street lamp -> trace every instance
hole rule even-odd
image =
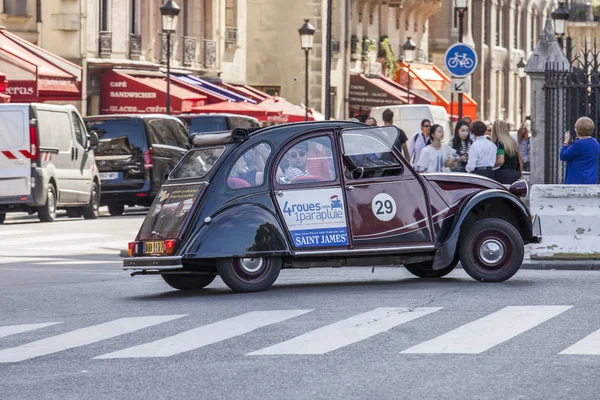
[[[523,120],[523,116],[525,112],[524,108],[525,98],[525,87],[524,83],[526,75],[525,72],[526,63],[524,62],[524,58],[521,58],[521,59],[517,65],[517,69],[518,77],[520,78],[521,92],[521,120]]]
[[[565,7],[564,2],[560,2],[558,8],[551,13],[551,17],[553,21],[555,34],[558,38],[560,46],[563,48],[563,38],[566,32],[566,27],[570,14],[567,8]],[[571,38],[567,37],[566,55],[570,62],[571,48]]]
[[[180,8],[174,0],[169,0],[159,8],[162,18],[162,27],[163,31],[167,36],[167,77],[166,112],[167,114],[171,114],[170,97],[170,71],[171,49],[171,34],[175,32],[177,27],[178,17],[180,12]]]
[[[403,54],[404,58],[404,62],[406,62],[408,69],[407,92],[408,95],[407,104],[410,104],[410,65],[414,60],[414,56],[416,49],[416,43],[411,40],[411,37],[408,37],[406,42],[402,46]]]
[[[458,42],[463,42],[464,18],[465,14],[468,10],[468,0],[455,0],[454,4],[455,18],[455,27],[456,25],[456,18],[458,15],[458,26],[459,30],[458,37]],[[462,93],[458,93],[458,119],[461,120],[463,111],[463,97]]]
[[[305,121],[308,121],[308,115],[309,93],[308,94],[309,86],[309,53],[313,46],[314,36],[315,32],[315,28],[309,23],[309,19],[304,19],[305,23],[299,30],[300,39],[301,43],[301,47],[305,52]]]

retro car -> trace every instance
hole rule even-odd
[[[419,278],[440,278],[451,272],[459,262],[467,273],[477,281],[498,282],[511,278],[522,267],[524,244],[541,241],[540,221],[532,216],[521,199],[527,195],[528,185],[520,180],[508,188],[494,181],[477,175],[452,173],[418,174],[394,146],[398,133],[395,127],[373,127],[345,120],[283,125],[255,130],[238,129],[221,134],[199,136],[191,149],[173,170],[154,201],[135,240],[129,244],[129,256],[123,260],[123,269],[134,275],[159,274],[173,289],[188,290],[205,288],[218,276],[235,292],[253,292],[268,289],[284,268],[363,266],[402,266]]]

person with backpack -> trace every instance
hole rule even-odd
[[[421,122],[421,132],[417,134],[412,138],[408,153],[408,160],[412,162],[413,167],[416,169],[418,165],[421,153],[424,148],[432,143],[433,141],[430,135],[431,127],[431,121],[428,119],[423,119]]]

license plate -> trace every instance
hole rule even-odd
[[[147,242],[145,243],[144,252],[146,254],[163,254],[164,252],[164,241],[155,241],[151,242]]]
[[[118,172],[107,172],[105,173],[100,173],[99,175],[101,180],[113,180],[118,178]]]

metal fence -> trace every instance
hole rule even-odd
[[[546,117],[545,146],[545,184],[559,184],[564,182],[564,166],[559,157],[564,134],[567,130],[571,131],[572,138],[575,139],[574,125],[578,118],[586,116],[592,119],[596,125],[594,136],[598,140],[598,125],[600,121],[600,72],[599,53],[594,45],[593,49],[585,49],[575,56],[568,66],[549,62],[546,66],[544,87],[545,93],[545,113]]]

